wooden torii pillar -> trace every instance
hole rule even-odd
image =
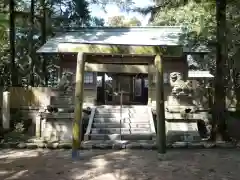
[[[156,104],[157,130],[157,141],[158,153],[161,154],[165,154],[166,152],[166,137],[165,122],[165,118],[164,95],[163,68],[163,64],[161,56],[158,53],[155,57],[155,61],[154,62],[156,69]]]
[[[78,157],[78,150],[80,147],[82,137],[82,119],[83,101],[84,82],[84,77],[85,59],[86,55],[83,53],[78,53],[77,57],[76,76],[75,95],[75,100],[74,117],[72,135],[72,157],[74,158]]]
[[[84,78],[84,74],[86,55],[84,52],[80,52],[82,53],[78,53],[77,59],[76,76],[75,97],[74,119],[73,124],[72,140],[73,138],[72,145],[72,157],[74,158],[78,157],[78,150],[80,147],[82,136],[81,138],[82,130],[82,116],[83,104]],[[165,120],[164,95],[163,78],[163,71],[162,60],[160,54],[156,54],[154,62],[156,69],[156,75],[157,79],[156,86],[156,102],[157,124],[157,141],[158,153],[161,154],[165,154],[166,152],[166,141]]]

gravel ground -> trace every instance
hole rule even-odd
[[[206,180],[240,180],[240,151],[236,149],[226,150],[228,149],[182,150],[177,150],[169,150],[168,154],[164,160],[158,160],[156,151],[145,150],[124,150],[120,151],[104,150],[82,151],[82,160],[77,160],[73,161],[71,158],[71,150],[0,150],[0,180],[10,180],[14,179],[23,180],[86,180],[90,179],[93,180]]]

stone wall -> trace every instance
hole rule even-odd
[[[52,88],[46,87],[36,87],[27,89],[22,87],[12,87],[14,88],[10,88],[10,110],[11,114],[10,121],[12,122],[17,120],[21,120],[30,125],[29,132],[30,136],[35,134],[35,125],[37,121],[37,118],[39,114],[39,109],[48,106],[46,105],[50,105],[51,97],[55,97],[57,99],[60,94],[60,92]],[[84,102],[83,106],[86,107],[90,107],[94,105],[97,94],[96,90],[91,88],[89,89],[84,89]],[[72,103],[70,104],[74,105],[74,94],[72,94]],[[0,122],[0,126],[2,123],[2,115],[1,113]],[[1,99],[1,103],[2,102],[2,91],[0,94]],[[12,128],[13,128],[12,123],[10,123]],[[2,107],[2,103],[1,104],[0,102],[1,106],[0,107]],[[1,110],[3,108],[0,108],[0,112]]]
[[[21,87],[11,87],[13,88],[9,88],[10,94],[10,108],[15,109],[39,109],[40,107],[44,107],[48,105],[50,105],[50,101],[51,97],[55,97],[59,96],[59,91],[53,88],[47,87],[36,87],[25,89],[27,88]],[[84,103],[89,104],[94,104],[94,102],[96,98],[97,93],[96,92],[96,88],[85,88],[84,91]],[[0,101],[2,102],[2,92],[1,90]],[[0,108],[2,107],[2,103],[1,102],[0,104]]]

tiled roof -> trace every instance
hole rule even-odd
[[[71,31],[63,33],[60,33],[53,38],[49,39],[46,44],[41,47],[38,51],[40,53],[47,53],[58,52],[58,48],[59,44],[63,43],[82,44],[92,44],[115,45],[122,45],[145,46],[174,46],[183,44],[180,37],[183,32],[181,27],[167,26],[157,26],[155,27],[133,27],[129,28],[125,27],[121,28],[109,28],[105,27],[101,28],[83,28],[77,31]]]

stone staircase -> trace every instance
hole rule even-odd
[[[122,108],[119,106],[97,106],[92,120],[89,124],[90,127],[88,132],[85,135],[85,140],[152,140],[155,135],[155,131],[152,113],[148,106],[143,106],[137,105],[133,106],[129,105],[130,106],[122,106]]]

